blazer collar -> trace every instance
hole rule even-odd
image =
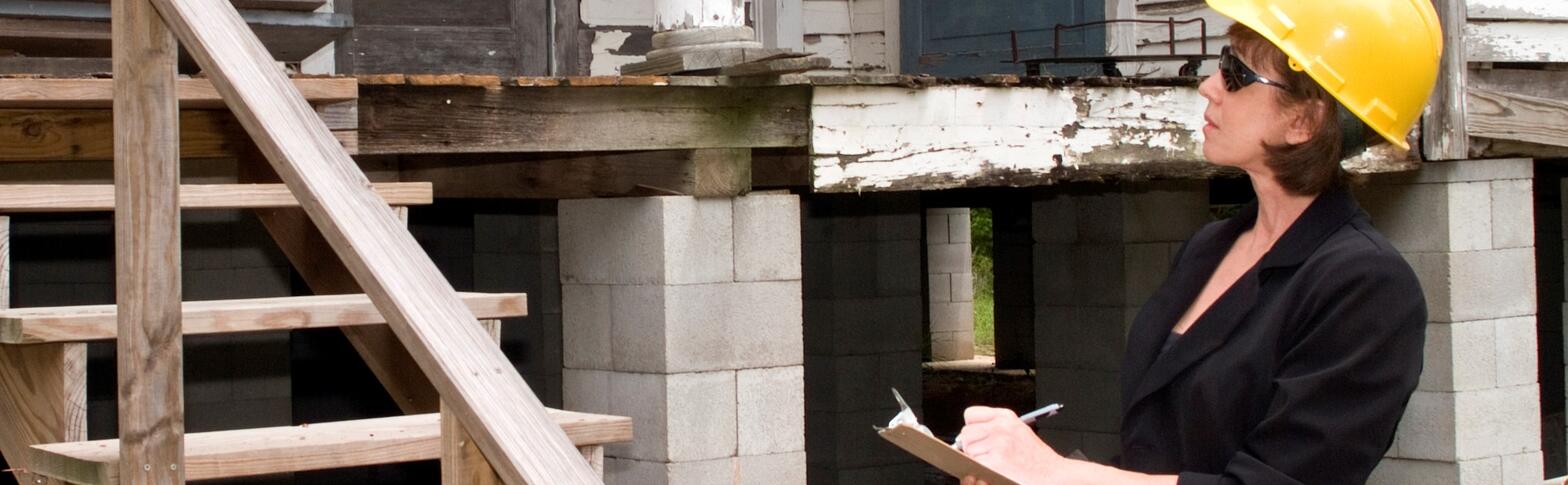
[[[1240,234],[1253,226],[1257,216],[1257,205],[1255,201],[1236,216],[1222,223],[1210,238],[1196,240],[1189,260],[1150,301],[1152,307],[1134,341],[1129,341],[1128,352],[1136,352],[1126,360],[1130,379],[1124,387],[1124,413],[1145,398],[1167,385],[1183,371],[1217,349],[1242,322],[1256,302],[1262,273],[1268,269],[1294,266],[1302,263],[1335,231],[1359,212],[1359,208],[1347,191],[1337,190],[1320,194],[1253,269],[1248,271],[1207,310],[1172,349],[1160,356],[1158,347],[1173,325],[1188,308]]]

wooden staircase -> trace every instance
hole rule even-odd
[[[9,214],[117,211],[116,185],[102,183],[101,171],[92,183],[80,183],[69,166],[21,182],[0,177],[0,450],[21,483],[118,483],[123,470],[121,440],[86,441],[86,342],[120,338],[124,305],[105,305],[10,309]],[[496,403],[476,411],[470,397],[442,394],[439,413],[411,413],[417,407],[398,401],[410,415],[297,426],[183,434],[183,478],[189,481],[441,459],[444,483],[500,483],[520,476],[569,477],[573,483],[591,482],[575,471],[583,462],[555,469],[556,455],[529,457],[529,463],[519,463],[518,450],[549,448],[552,438],[463,427],[458,420],[492,419]],[[0,163],[95,162],[116,158],[110,114],[117,88],[110,79],[44,79],[29,77],[0,78]],[[409,324],[409,307],[388,315],[386,287],[361,294],[187,302],[180,306],[180,334],[187,335],[342,327],[368,361],[375,350],[399,344],[386,327]],[[320,267],[306,267],[333,253],[298,255],[298,240],[323,237],[298,234],[300,227],[274,226],[274,221],[311,222],[302,218],[290,220],[276,209],[298,210],[340,203],[299,189],[294,179],[289,183],[179,185],[179,210],[226,209],[257,210],[296,266],[318,292],[345,289],[344,277],[322,276]],[[230,113],[213,81],[181,78],[176,82],[181,158],[239,157],[241,180],[253,180],[242,163],[260,159],[247,134],[239,129],[242,113]],[[341,153],[353,153],[357,147],[354,79],[291,79],[325,127],[324,138],[341,144]],[[588,463],[587,471],[603,475],[603,445],[632,439],[631,419],[546,409],[544,415]],[[500,318],[526,315],[526,295],[461,293],[453,300],[473,316],[491,343],[499,339]],[[368,191],[406,223],[406,207],[433,202],[429,183],[376,183],[342,188],[343,192]],[[369,362],[395,397],[402,397],[381,368],[429,374],[430,367]],[[487,365],[501,354],[491,347],[461,358]],[[526,413],[527,402],[506,398],[516,391],[503,389],[495,398]],[[314,0],[233,0],[237,3],[303,4]],[[481,446],[505,446],[499,464]],[[448,349],[472,349],[471,341],[447,340]],[[462,322],[447,308],[440,323]],[[341,235],[327,235],[338,255]],[[128,401],[121,387],[121,411]],[[450,387],[457,377],[441,376]],[[547,478],[540,483],[567,483]],[[396,291],[414,290],[424,282]],[[120,246],[117,258],[129,254]],[[422,333],[420,339],[441,338]]]

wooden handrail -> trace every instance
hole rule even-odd
[[[503,479],[509,483],[588,484],[601,482],[494,342],[486,336],[474,315],[459,301],[454,290],[384,202],[371,191],[367,179],[275,63],[262,44],[229,3],[200,0],[151,0],[161,17],[208,75],[229,107],[370,298]]]

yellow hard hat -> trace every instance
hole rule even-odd
[[[1406,136],[1421,115],[1437,79],[1443,42],[1439,20],[1430,0],[1206,0],[1212,9],[1256,31],[1283,51],[1293,69],[1305,72],[1345,107],[1387,140],[1402,149],[1409,149]]]

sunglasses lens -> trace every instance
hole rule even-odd
[[[1222,49],[1219,66],[1221,75],[1227,90],[1232,92],[1237,91],[1250,84],[1252,80],[1247,69],[1234,54],[1228,46]]]

